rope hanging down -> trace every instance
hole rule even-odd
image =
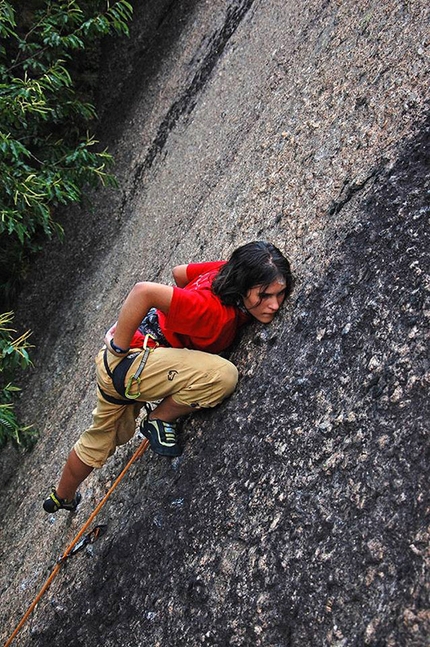
[[[63,564],[72,553],[90,525],[125,475],[133,463],[144,454],[149,445],[149,441],[145,438],[140,445],[115,481],[74,538],[67,547],[62,555],[58,560],[53,570],[36,596],[19,623],[3,647],[9,647],[29,617],[32,612],[59,572]],[[99,525],[98,529],[102,528]]]

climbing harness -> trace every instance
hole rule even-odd
[[[149,355],[154,349],[160,345],[156,338],[152,334],[148,333],[144,336],[143,349],[143,354],[136,371],[127,381],[124,387],[127,374],[136,358],[141,354],[141,351],[131,353],[122,359],[112,371],[109,366],[108,361],[107,349],[105,349],[103,358],[105,370],[111,379],[114,387],[117,392],[123,399],[116,398],[104,392],[98,383],[98,388],[103,398],[110,403],[122,405],[127,404],[134,404],[134,402],[141,394],[139,387],[142,380],[141,375],[146,365]],[[135,383],[138,388],[137,393],[131,393],[131,389]]]
[[[96,507],[75,537],[58,560],[50,575],[47,579],[13,632],[3,647],[9,647],[37,605],[40,600],[55,578],[63,565],[70,555],[74,554],[97,539],[106,529],[104,525],[97,526],[84,537],[87,530],[99,512],[123,478],[133,463],[144,454],[149,445],[149,441],[145,438],[135,452],[100,502]]]

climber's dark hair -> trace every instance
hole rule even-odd
[[[262,285],[262,291],[278,278],[282,278],[286,284],[286,291],[285,296],[291,294],[294,284],[289,262],[273,244],[263,241],[254,241],[237,248],[232,254],[229,260],[220,270],[213,282],[212,289],[226,305],[240,305],[250,289]]]

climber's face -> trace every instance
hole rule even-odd
[[[285,281],[281,278],[274,280],[269,286],[256,286],[250,289],[243,301],[245,307],[253,317],[262,323],[270,323],[279,309],[285,299],[286,287]]]

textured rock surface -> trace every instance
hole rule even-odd
[[[149,454],[134,466],[98,517],[109,526],[106,536],[67,563],[18,637],[16,645],[196,646],[201,645],[424,647],[430,633],[428,491],[428,213],[428,11],[426,2],[303,2],[221,0],[217,2],[138,3],[131,41],[107,44],[101,138],[115,154],[121,191],[94,196],[95,211],[73,210],[64,215],[68,244],[52,244],[18,306],[20,321],[34,330],[36,368],[25,386],[21,415],[36,421],[43,435],[32,454],[21,459],[3,456],[1,610],[2,637],[6,640],[61,554],[139,443],[138,437],[86,482],[79,514],[44,516],[39,504],[50,483],[56,481],[73,440],[88,423],[94,400],[92,357],[130,286],[140,278],[169,280],[169,268],[178,262],[226,256],[238,244],[259,237],[272,240],[290,255],[297,279],[296,291],[275,325],[250,327],[232,353],[241,375],[239,390],[219,409],[199,414],[184,425],[184,456],[171,462]]]

